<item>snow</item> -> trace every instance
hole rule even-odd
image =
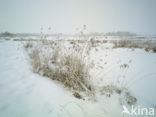
[[[0,116],[3,117],[10,117],[8,116],[17,117],[33,117],[35,116],[42,117],[46,115],[51,117],[50,113],[55,106],[55,104],[61,103],[64,100],[66,100],[67,94],[64,90],[60,88],[56,85],[51,80],[46,78],[42,78],[38,75],[34,74],[30,71],[29,64],[26,59],[24,54],[25,54],[22,50],[21,44],[17,42],[7,41],[9,42],[5,42],[1,43],[0,50],[1,57],[0,60],[1,67],[0,71],[1,75],[1,79],[0,86],[1,86],[0,91],[1,96],[0,97]],[[53,105],[52,107],[50,106]]]
[[[95,108],[97,111],[97,114],[100,113],[104,114],[99,110],[99,106],[97,103],[93,104],[92,103],[84,102],[73,97],[72,94],[67,91],[54,81],[51,80],[32,73],[30,67],[26,54],[23,50],[23,45],[19,42],[10,41],[6,41],[2,43],[0,43],[0,56],[1,54],[0,61],[1,67],[0,71],[1,75],[0,90],[0,116],[3,117],[11,117],[9,116],[16,117],[42,117],[44,116],[49,117],[54,116],[52,117],[58,116],[69,117],[70,114],[75,114],[72,116],[76,117],[83,116],[84,114],[88,116],[92,114],[95,114]],[[84,110],[85,106],[88,110]],[[76,109],[76,113],[73,113]]]
[[[98,61],[95,64],[96,66],[92,74],[96,79],[97,80],[96,85],[101,86],[106,83],[111,84],[109,83],[119,84],[119,86],[124,87],[128,87],[135,95],[137,97],[145,103],[149,105],[155,105],[156,99],[155,91],[156,89],[156,54],[151,52],[146,52],[142,49],[134,49],[136,50],[124,48],[112,49],[105,49],[103,52],[103,48],[99,47],[98,48],[98,52],[94,52],[97,50],[93,50],[91,55],[94,61]],[[120,66],[124,64],[127,64],[128,66],[127,68],[123,68]],[[96,75],[95,73],[96,70]]]
[[[23,48],[23,43],[16,41],[6,41],[1,39],[0,44],[0,108],[0,117],[59,117],[90,117],[94,116],[99,117],[104,117],[102,116],[110,117],[121,116],[122,108],[119,102],[119,95],[115,94],[109,98],[101,95],[97,92],[97,101],[95,102],[90,101],[86,100],[85,101],[77,99],[72,96],[72,92],[69,91],[57,82],[33,73],[26,53]],[[138,105],[151,106],[156,105],[156,92],[155,94],[156,86],[156,54],[151,52],[146,52],[142,49],[128,49],[124,48],[112,49],[110,44],[106,46],[102,45],[92,49],[91,52],[91,57],[94,61],[95,67],[91,70],[91,74],[93,77],[92,81],[94,85],[98,87],[111,83],[117,84],[122,87],[127,86],[136,97],[138,101]],[[124,68],[120,66],[127,63],[128,67]]]

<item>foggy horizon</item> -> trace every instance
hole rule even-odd
[[[42,28],[42,33],[54,33],[73,34],[77,33],[81,30],[83,25],[87,25],[87,32],[97,32],[102,33],[122,31],[126,31],[139,34],[156,35],[156,22],[155,24],[156,18],[155,14],[156,8],[156,0],[120,0],[116,1],[110,0],[91,0],[93,1],[88,0],[82,1],[84,0],[75,1],[77,0],[69,0],[65,1],[57,0],[16,0],[12,1],[6,0],[1,0],[0,3],[0,32],[5,32],[7,31],[13,33],[40,33]],[[52,29],[48,30],[49,26]]]

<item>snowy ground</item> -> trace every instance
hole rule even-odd
[[[9,40],[10,41],[2,40],[1,38],[0,45],[0,117],[59,117],[121,117],[122,107],[119,102],[118,98],[119,96],[115,94],[109,98],[101,95],[97,94],[97,102],[79,100],[79,99],[73,97],[72,93],[63,88],[60,84],[47,78],[43,77],[33,73],[30,68],[30,64],[26,53],[23,48],[23,44],[21,42]],[[147,52],[142,49],[134,49],[119,48],[115,49],[109,48],[105,48],[105,46],[99,46],[92,49],[91,53],[91,57],[95,62],[95,66],[92,70],[91,73],[93,77],[94,85],[98,87],[108,83],[117,83],[121,86],[125,86],[129,88],[132,93],[137,99],[137,104],[149,107],[154,107],[156,104],[156,54],[151,52]],[[127,67],[123,67],[126,63]]]

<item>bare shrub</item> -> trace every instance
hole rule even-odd
[[[114,85],[105,85],[107,86],[103,86],[100,91],[102,95],[104,95],[108,97],[111,97],[112,94],[116,92],[117,94],[121,94],[122,90],[122,89]]]
[[[128,105],[134,105],[137,101],[137,99],[133,96],[129,93],[131,92],[126,92],[125,94],[125,98]]]
[[[144,51],[148,51],[147,52],[151,50],[155,53],[156,51],[156,41],[154,40],[112,40],[109,42],[114,44],[113,48],[140,48],[140,49],[144,48],[146,50]]]
[[[90,63],[87,57],[85,56],[86,54],[87,49],[85,47],[79,51],[77,51],[74,49],[70,49],[63,46],[60,48],[61,45],[60,45],[58,41],[57,44],[52,43],[48,45],[48,43],[47,43],[39,48],[40,47],[36,47],[30,51],[29,55],[31,64],[34,72],[49,78],[53,80],[56,80],[60,82],[65,86],[71,89],[78,91],[84,91],[89,93],[93,91],[93,88],[89,80],[90,78],[89,72],[90,64]],[[49,51],[48,49],[49,47]]]
[[[110,42],[114,43],[114,48],[118,48],[131,47],[132,43],[132,41],[128,40],[113,40]]]
[[[78,92],[74,92],[73,95],[75,97],[79,99],[82,99],[82,97]]]
[[[40,49],[36,48],[32,50],[30,54],[29,52],[30,62],[31,64],[34,72],[37,73],[38,73],[41,68],[41,62],[39,54],[39,50]]]
[[[120,68],[129,68],[129,65],[127,64],[124,64],[120,65]]]
[[[145,51],[148,52],[151,50],[149,48],[145,48]]]
[[[87,66],[83,60],[79,55],[74,55],[77,53],[72,53],[68,55],[64,54],[65,55],[61,55],[60,53],[61,52],[56,49],[51,59],[53,68],[50,68],[46,63],[43,70],[44,76],[50,77],[51,79],[60,81],[61,82],[66,86],[73,89],[78,90],[82,90],[80,91],[86,90],[86,88],[91,90],[91,89],[88,84],[87,78],[88,80],[88,76],[89,78],[88,70]]]
[[[27,41],[24,46],[25,49],[32,48],[33,47],[33,43],[31,41]]]
[[[103,43],[107,43],[108,41],[107,40],[103,40]]]
[[[97,47],[99,44],[103,43],[99,40],[96,40],[93,38],[90,39],[91,47]]]
[[[152,52],[156,53],[156,47],[155,47],[151,49],[154,51]]]
[[[4,38],[6,41],[11,40],[10,38],[6,37]]]
[[[121,87],[119,87],[115,85],[110,84],[112,85],[107,85],[102,87],[100,90],[100,92],[101,94],[107,96],[105,97],[110,97],[115,93],[119,95],[120,95],[120,96],[119,100],[122,105],[124,104],[122,103],[125,103],[129,105],[133,105],[136,104],[137,100],[138,99],[134,97],[127,88]]]

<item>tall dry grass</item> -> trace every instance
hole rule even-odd
[[[59,41],[40,41],[35,43],[32,48],[29,48],[28,53],[30,60],[31,65],[34,72],[46,77],[50,78],[50,79],[58,81],[66,87],[67,87],[75,91],[80,91],[87,92],[87,94],[93,94],[93,87],[90,81],[90,76],[89,72],[91,64],[91,63],[88,56],[87,55],[89,50],[88,49],[89,46],[86,44],[83,45],[83,47],[78,46],[68,47],[66,45]]]

